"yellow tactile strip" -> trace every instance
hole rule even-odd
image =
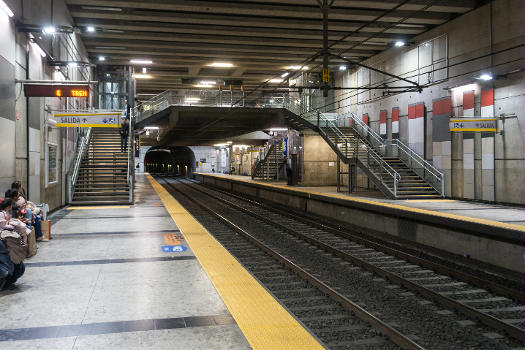
[[[319,192],[299,189],[288,186],[272,184],[268,184],[259,182],[233,178],[229,178],[225,176],[214,175],[201,173],[194,173],[203,176],[208,176],[231,181],[249,183],[269,187],[271,187],[308,194],[308,195],[313,194],[328,197],[341,199],[352,202],[376,205],[375,206],[392,208],[414,213],[423,214],[446,218],[487,225],[503,228],[525,232],[525,227],[520,225],[512,224],[496,221],[453,214],[424,209],[409,207],[401,205],[386,203],[370,200],[355,198],[351,198],[347,196]]]
[[[180,230],[232,315],[248,341],[254,350],[305,350],[324,349],[322,345],[281,306],[240,264],[223,246],[212,237],[210,233],[185,210],[180,203],[176,200],[151,176],[146,176],[161,199],[165,207]]]

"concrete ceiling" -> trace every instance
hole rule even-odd
[[[170,88],[191,86],[187,80],[183,86],[183,78],[194,79],[195,83],[201,80],[241,80],[248,90],[268,79],[284,73],[287,66],[297,65],[321,49],[322,43],[322,13],[316,0],[148,0],[65,0],[76,25],[82,29],[93,25],[97,31],[91,34],[83,30],[83,40],[94,63],[101,54],[106,58],[105,65],[127,65],[132,58],[153,60],[153,64],[148,66],[148,74],[152,75],[153,79],[142,79],[137,81],[137,93],[159,93]],[[476,0],[412,0],[385,15],[385,13],[404,1],[398,0],[335,0],[329,15],[329,39],[331,44],[345,35],[355,32],[344,41],[334,45],[333,51],[356,60],[365,59],[387,49],[389,44],[400,39],[408,41],[415,36],[477,7],[484,1]],[[232,68],[214,68],[207,66],[216,61],[234,63]],[[135,67],[139,73],[143,66],[139,65]],[[331,60],[334,66],[341,63]]]

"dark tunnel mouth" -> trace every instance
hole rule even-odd
[[[189,176],[196,170],[196,161],[194,153],[188,146],[157,146],[149,149],[144,158],[144,167],[147,172],[154,174],[165,174],[177,176]]]

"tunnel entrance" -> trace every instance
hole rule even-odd
[[[188,147],[175,147],[171,146],[169,147],[154,147],[148,150],[144,158],[144,165],[147,172],[154,174],[161,174],[179,176],[188,176],[195,171],[195,156],[192,150]]]

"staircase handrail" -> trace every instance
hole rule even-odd
[[[376,150],[375,150],[367,145],[366,144],[367,155],[373,159],[376,163],[392,177],[393,181],[393,193],[396,198],[397,196],[397,185],[401,177],[398,172],[394,169],[386,162],[380,157]],[[359,152],[357,152],[358,158],[359,160]]]
[[[406,154],[409,158],[411,162],[415,162],[421,166],[425,173],[430,175],[435,178],[437,183],[440,184],[440,188],[436,188],[431,182],[430,184],[443,196],[445,195],[445,191],[444,186],[445,185],[444,178],[444,173],[440,171],[422,157],[401,141],[398,139],[387,141],[387,145],[396,146],[398,150]]]
[[[270,147],[266,148],[263,155],[259,161],[257,162],[256,162],[252,176],[252,180],[254,178],[259,168],[265,163],[266,159],[271,153],[271,152],[276,145],[277,144],[270,144]]]
[[[129,190],[129,199],[130,203],[133,203],[133,184],[134,162],[133,158],[134,148],[134,128],[131,126],[134,122],[134,118],[130,118],[128,125],[128,139],[127,141],[128,145],[127,150],[128,148],[128,154],[127,175],[126,177]]]
[[[350,119],[352,119],[354,123],[359,125],[362,129],[356,128],[354,124],[352,127],[355,131],[359,133],[360,136],[366,139],[368,137],[366,136],[371,136],[375,141],[379,143],[379,145],[384,147],[385,145],[385,140],[371,128],[354,113],[352,112],[341,115],[345,118],[350,117]],[[362,130],[366,130],[366,134],[362,133]]]
[[[69,175],[70,181],[68,188],[68,198],[70,202],[73,198],[74,190],[82,161],[86,154],[87,148],[91,137],[92,127],[88,127],[85,136],[81,137],[79,142],[75,159],[71,170]]]
[[[366,135],[363,135],[362,130],[366,130],[366,133],[372,137],[378,144],[380,148],[379,152],[385,152],[388,146],[396,147],[399,151],[404,153],[408,157],[410,165],[414,162],[420,165],[424,172],[423,174],[418,174],[425,178],[424,174],[430,174],[436,181],[439,186],[435,186],[432,182],[430,184],[444,197],[444,174],[427,161],[399,139],[387,140],[384,139],[353,113],[351,112],[343,116],[350,115],[351,119],[361,127],[361,129],[353,127],[360,135],[366,139]],[[417,173],[413,167],[409,165],[409,167]]]

